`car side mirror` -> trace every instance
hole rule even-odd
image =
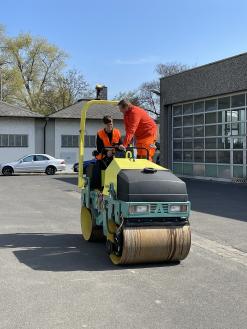
[[[19,163],[22,163],[23,161],[24,160],[20,160]]]

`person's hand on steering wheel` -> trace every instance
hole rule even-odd
[[[107,152],[107,157],[110,158],[113,156],[113,152],[109,150]]]

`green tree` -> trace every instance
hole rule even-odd
[[[53,85],[44,92],[43,97],[44,97],[43,102],[46,107],[50,113],[66,107],[72,104],[77,100],[83,98],[91,98],[95,95],[95,91],[91,89],[81,73],[76,70],[70,70],[63,75],[59,74],[54,77]]]
[[[81,96],[91,92],[83,76],[76,71],[71,71],[64,73],[67,56],[63,51],[43,38],[38,38],[34,37],[29,34],[21,34],[14,38],[7,37],[4,33],[1,29],[0,40],[1,44],[0,53],[0,60],[5,63],[2,75],[4,84],[3,92],[4,100],[12,103],[19,104],[28,108],[32,111],[47,114],[55,111],[72,104]]]

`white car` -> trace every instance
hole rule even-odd
[[[57,171],[61,171],[66,169],[66,167],[64,159],[57,159],[49,155],[45,154],[32,154],[23,157],[17,161],[13,162],[5,163],[0,164],[0,172],[6,176],[11,175],[14,173],[28,173],[43,172],[49,175],[54,175]]]

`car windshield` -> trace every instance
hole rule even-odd
[[[17,160],[18,161],[20,161],[27,157],[29,155],[26,155],[22,157]]]

